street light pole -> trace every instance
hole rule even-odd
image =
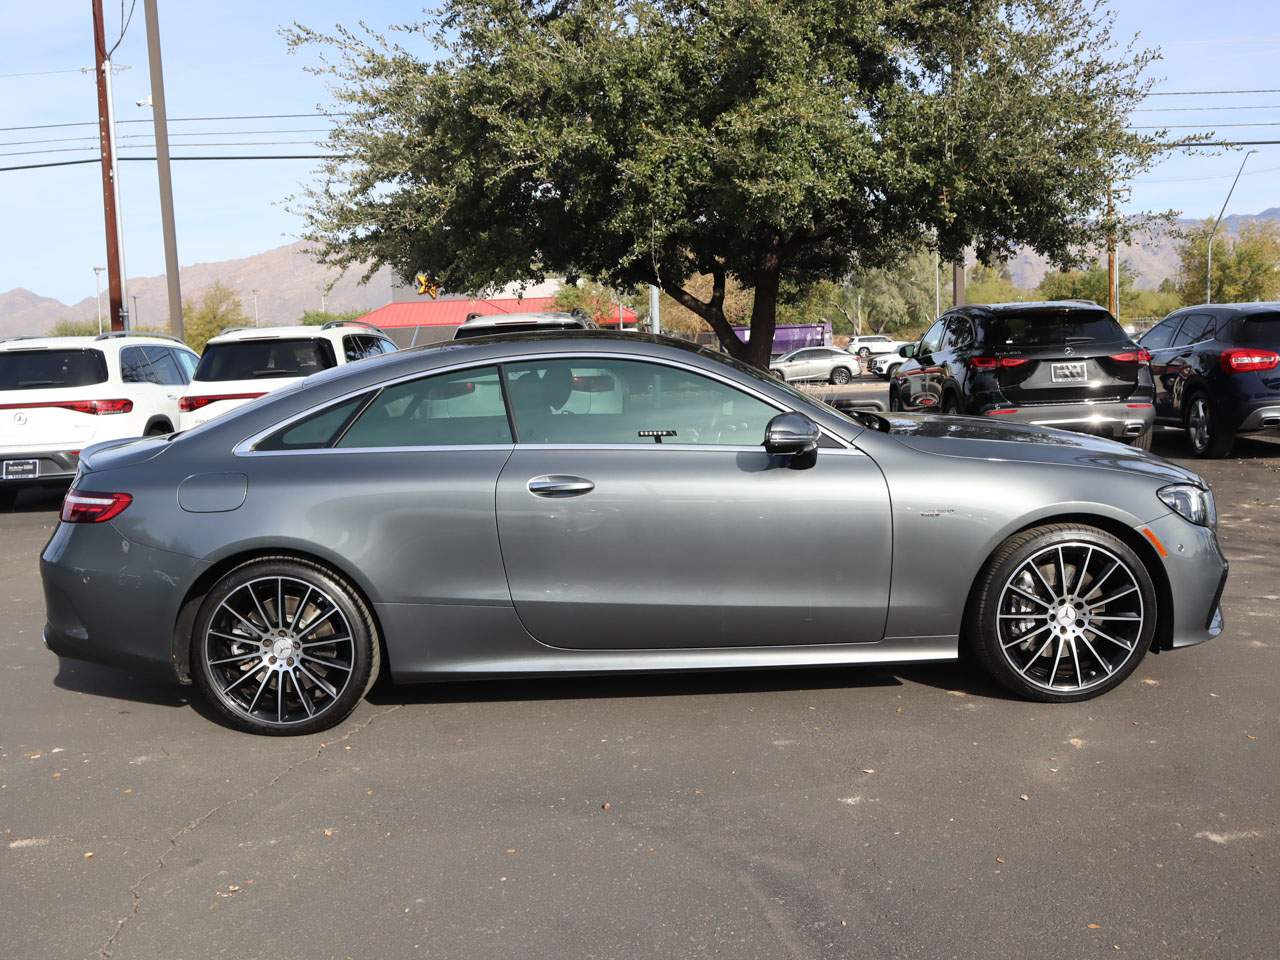
[[[94,266],[93,270],[95,274],[97,314],[98,330],[100,336],[103,332],[101,277],[106,268]]]
[[[165,259],[170,333],[180,339],[184,338],[184,323],[182,308],[168,137],[167,120],[158,18],[157,0],[144,0],[149,59],[151,94]]]
[[[1258,151],[1249,149],[1245,154],[1218,216],[1209,234],[1207,246],[1206,293],[1206,303],[1212,303],[1212,246],[1215,235],[1246,163],[1249,157]]]

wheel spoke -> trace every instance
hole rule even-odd
[[[1103,607],[1121,598],[1137,591],[1137,586],[1131,586],[1106,599],[1089,604],[1091,609]]]
[[[295,639],[300,641],[305,637],[309,635],[321,624],[338,611],[338,607],[333,607],[328,611],[312,621],[307,627],[297,634]]]
[[[265,672],[261,682],[246,712],[251,715],[256,707],[257,703],[263,692],[267,688],[271,674],[269,670]]]
[[[277,723],[283,723],[285,714],[284,711],[284,703],[285,691],[283,681],[283,675],[277,671]]]
[[[239,678],[223,689],[223,694],[228,694],[247,679],[252,677],[258,672],[255,670],[250,670],[242,674],[240,678]]]
[[[1050,628],[1050,624],[1046,624],[1028,633],[1022,635],[1009,642],[1001,645],[1007,650],[1011,647],[1016,646],[1025,642],[1032,637],[1045,630]]]
[[[1009,589],[1029,600],[1039,604],[1047,609],[1051,606],[1049,603],[1029,593],[1016,585],[1010,584]]]
[[[353,666],[336,661],[332,661],[319,658],[304,653],[300,655],[300,659],[308,660],[329,668],[336,668],[347,672],[351,672]]]
[[[284,577],[277,577],[277,594],[276,617],[276,624],[279,629],[285,629],[284,582]]]
[[[253,580],[243,585],[243,589],[247,590],[252,599],[257,610],[263,621],[263,630],[270,629],[271,623],[261,602],[253,588]]]
[[[1035,562],[1034,558],[1026,564],[1034,573],[1036,577],[1044,587],[1050,597],[1056,597],[1057,595]]]
[[[243,661],[249,659],[261,657],[262,653],[258,651],[217,660],[209,661],[209,666],[216,666]]]
[[[1099,655],[1087,638],[1081,636],[1081,641],[1095,658],[1103,667],[1108,677],[1114,672],[1108,661],[1107,661]]]
[[[1065,598],[1069,594],[1067,582],[1067,577],[1065,559],[1063,553],[1063,547],[1058,545],[1056,552],[1058,571],[1058,596]]]
[[[259,643],[258,638],[251,636],[243,636],[226,633],[210,629],[208,634],[219,638],[238,643]]]
[[[1078,655],[1077,644],[1072,640],[1071,647],[1071,653],[1075,672],[1077,689],[1083,685],[1083,677],[1081,671]]]
[[[298,668],[314,683],[327,693],[331,697],[336,700],[339,692],[324,680],[316,675],[299,663]]]
[[[1121,564],[1117,560],[1103,575],[1103,576],[1091,584],[1089,594],[1080,599],[1087,600],[1087,596],[1092,596],[1101,590],[1102,586]]]
[[[1071,592],[1078,596],[1084,580],[1090,562],[1094,551],[1093,547],[1089,547],[1087,551],[1085,561],[1079,568],[1077,572],[1075,587]]]
[[[1090,615],[1090,621],[1117,621],[1141,624],[1143,618],[1138,615]]]
[[[1065,640],[1059,636],[1052,667],[1049,674],[1047,682],[1051,688],[1054,684],[1056,675],[1062,655]]]
[[[256,626],[249,620],[236,611],[224,600],[220,605],[220,609],[225,609],[260,638],[264,635],[263,631]]]
[[[1088,630],[1096,636],[1108,641],[1130,652],[1134,649],[1131,644],[1127,644],[1093,627],[1089,627]]]
[[[291,632],[295,632],[306,605],[313,591],[312,587],[308,585],[306,591],[295,610],[290,623],[287,629]]]
[[[293,671],[289,671],[290,678],[308,717],[313,716],[314,712],[309,699],[302,689]]]
[[[335,646],[339,643],[350,643],[352,638],[346,635],[327,638],[323,640],[305,642],[301,644],[302,649],[321,646]]]
[[[1032,656],[1028,662],[1019,672],[1024,675],[1031,668],[1053,641],[1054,637],[1050,637],[1040,649]]]

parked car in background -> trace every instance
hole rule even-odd
[[[877,334],[851,337],[846,349],[851,353],[858,355],[865,365],[869,358],[875,355],[883,355],[896,353],[899,348],[904,345],[906,341],[898,341],[886,335]]]
[[[1154,390],[1149,352],[1134,343],[1107,310],[1087,300],[961,306],[939,317],[916,345],[902,348],[911,357],[894,372],[889,395],[890,409],[990,417],[1091,433],[1149,449],[1154,418]]]
[[[207,342],[188,389],[179,401],[179,429],[186,430],[196,427],[249,401],[325,369],[396,351],[397,345],[379,328],[356,321],[334,321],[320,326],[245,327],[227,330]]]
[[[849,383],[862,372],[861,362],[847,351],[836,347],[805,347],[791,352],[770,361],[770,372],[783,382],[820,381],[840,385]]]
[[[385,666],[398,682],[543,675],[852,665],[954,660],[963,652],[1019,697],[1052,703],[1085,700],[1123,683],[1147,653],[1200,643],[1221,632],[1220,598],[1228,569],[1217,544],[1213,495],[1199,477],[1183,468],[1100,439],[1015,423],[891,414],[846,416],[747,365],[670,338],[595,332],[479,341],[414,350],[332,370],[176,438],[103,444],[89,450],[40,563],[47,609],[44,642],[55,654],[129,667],[194,684],[225,723],[262,734],[308,734],[347,717]]]
[[[915,346],[912,344],[903,344],[891,353],[873,355],[869,360],[869,371],[883,379],[891,379],[898,369],[908,358],[902,351],[905,346]]]
[[[499,334],[590,329],[597,327],[593,322],[577,314],[565,312],[527,312],[472,316],[458,327],[454,334],[456,340]]]
[[[1217,304],[1188,307],[1171,314],[1140,338],[1140,346],[1149,352],[1156,386],[1155,410],[1157,423],[1186,429],[1193,453],[1198,457],[1217,458],[1228,456],[1237,434],[1280,428],[1280,303]]]
[[[173,432],[179,421],[179,398],[197,364],[196,354],[177,340],[165,336],[112,333],[94,337],[0,338],[0,506],[9,506],[21,485],[73,477],[81,450],[91,444],[111,439],[159,435]]]

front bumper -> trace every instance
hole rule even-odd
[[[45,646],[57,655],[174,679],[178,676],[175,626],[184,595],[206,565],[195,559],[140,545],[121,536],[112,524],[62,524],[58,526],[41,557],[40,567],[46,603]]]
[[[1098,401],[1072,404],[1050,404],[1016,407],[1010,404],[989,404],[980,411],[983,416],[1095,435],[1117,440],[1132,440],[1152,430],[1156,414],[1152,404],[1144,402],[1112,401]]]
[[[73,478],[78,467],[80,451],[48,450],[21,451],[17,450],[2,450],[0,454],[0,465],[5,461],[36,460],[37,472],[34,477],[11,480],[3,480],[3,467],[0,466],[0,484],[15,485]]]
[[[1173,512],[1144,525],[1164,546],[1167,556],[1161,558],[1170,591],[1172,621],[1159,626],[1158,638],[1165,648],[1177,648],[1194,645],[1219,636],[1225,624],[1220,604],[1229,568],[1213,530],[1193,524]]]

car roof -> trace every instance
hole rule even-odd
[[[330,339],[344,332],[367,330],[372,328],[353,325],[337,327],[325,327],[313,325],[290,325],[288,326],[256,327],[241,327],[227,330],[208,340],[210,344],[246,341],[308,338],[313,339]]]
[[[1244,316],[1260,313],[1269,313],[1280,312],[1280,301],[1256,301],[1243,303],[1222,303],[1202,304],[1180,308],[1169,316],[1208,309],[1233,313]]]
[[[65,349],[84,349],[88,348],[106,350],[139,344],[175,347],[191,350],[187,345],[171,337],[160,335],[134,334],[121,334],[117,333],[89,336],[45,337],[33,336],[0,337],[0,350]]]
[[[543,322],[550,324],[574,323],[582,326],[584,322],[580,316],[567,312],[524,312],[522,313],[506,313],[482,315],[473,317],[467,320],[462,326],[472,327],[479,326],[501,326],[507,324],[525,324]]]
[[[968,304],[955,308],[955,312],[976,313],[988,312],[995,314],[1052,309],[1063,310],[1086,310],[1090,311],[1105,310],[1102,306],[1094,301],[1085,299],[1066,299],[1061,300],[1010,302],[983,304]]]

